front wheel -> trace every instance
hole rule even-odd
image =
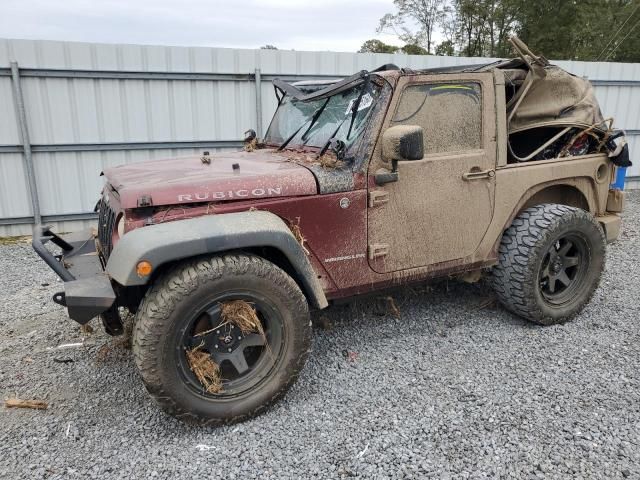
[[[294,280],[274,264],[256,256],[245,254],[230,254],[186,261],[161,276],[148,291],[137,314],[133,335],[133,349],[136,362],[148,392],[166,412],[190,423],[203,424],[221,424],[237,422],[259,414],[284,394],[297,378],[306,360],[310,346],[311,327],[306,299]]]
[[[492,285],[501,303],[509,310],[531,321],[545,325],[556,324],[571,318],[587,304],[599,283],[605,261],[605,239],[602,229],[591,214],[578,208],[555,204],[544,204],[525,209],[504,233],[499,250],[499,261],[492,271]]]

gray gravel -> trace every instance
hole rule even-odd
[[[188,427],[160,412],[147,395],[139,380],[129,351],[102,333],[94,320],[95,333],[85,336],[49,298],[61,285],[25,243],[0,247],[0,396],[43,399],[50,403],[47,411],[0,409],[0,478],[346,478],[640,478],[640,344],[638,337],[640,274],[636,256],[640,245],[640,195],[634,192],[629,199],[624,230],[620,241],[610,246],[605,278],[593,301],[573,323],[545,328],[531,325],[491,304],[491,292],[483,286],[442,282],[433,286],[410,289],[393,295],[402,315],[399,320],[364,301],[334,307],[324,315],[328,329],[314,328],[314,351],[301,378],[286,398],[268,413],[244,424],[217,429]],[[84,342],[82,347],[59,349],[60,344]]]

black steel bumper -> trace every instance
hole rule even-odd
[[[94,317],[106,311],[114,304],[116,296],[109,278],[103,270],[95,245],[95,235],[90,231],[81,232],[64,236],[59,236],[52,232],[48,226],[35,225],[33,235],[32,244],[35,251],[56,273],[64,282],[64,292],[56,293],[53,298],[54,302],[67,307],[69,317],[81,324],[85,324]],[[54,255],[44,246],[49,240],[62,249],[62,255]]]

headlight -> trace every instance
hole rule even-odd
[[[119,216],[119,218],[117,224],[117,233],[119,238],[121,238],[125,233],[125,221],[126,219],[124,213]]]

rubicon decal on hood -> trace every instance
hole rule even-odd
[[[282,195],[282,187],[270,187],[268,188],[243,189],[226,191],[208,192],[203,192],[191,194],[179,194],[177,198],[179,202],[189,202],[222,199],[227,199],[249,197],[271,196]]]

